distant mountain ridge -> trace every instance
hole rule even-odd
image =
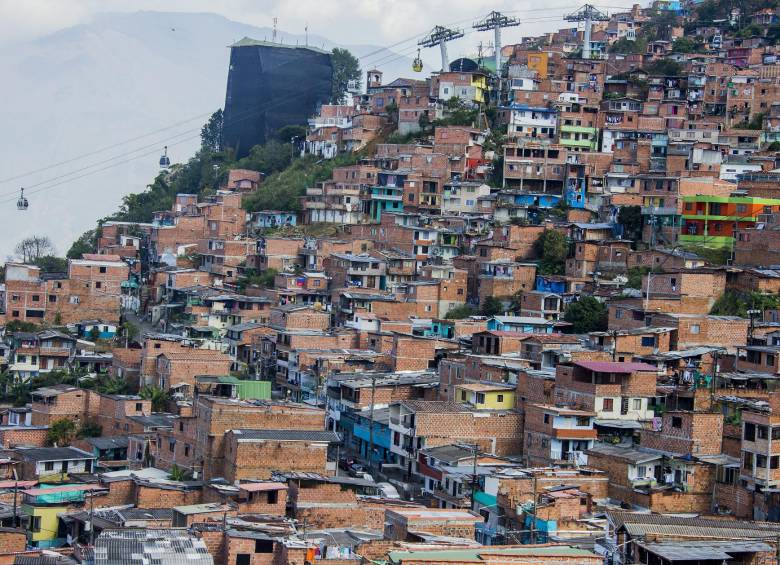
[[[21,238],[34,234],[49,235],[62,255],[78,235],[94,226],[95,220],[116,211],[123,195],[141,190],[155,177],[159,153],[167,143],[173,162],[187,160],[198,147],[198,131],[210,113],[224,104],[229,52],[227,46],[243,37],[271,40],[273,29],[242,24],[211,13],[138,12],[101,14],[87,22],[29,41],[4,44],[0,53],[0,74],[4,79],[4,103],[0,110],[0,126],[6,134],[0,152],[0,179],[6,179],[164,128],[158,133],[46,171],[0,183],[0,223],[4,237],[0,239],[0,257],[7,257]],[[374,61],[394,58],[392,51],[369,45],[339,45],[348,48],[357,56],[371,53],[363,65],[364,70]],[[382,67],[389,78],[411,74],[409,58],[401,57]],[[82,169],[83,178],[42,192],[36,192],[54,183],[35,186],[67,173]],[[28,212],[17,212],[14,203],[20,185],[25,186],[30,205]],[[329,50],[338,44],[315,34],[308,34],[308,44]],[[305,44],[305,35],[278,31],[279,42]],[[92,175],[87,165],[103,163],[95,169],[107,169]]]

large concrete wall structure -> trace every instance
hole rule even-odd
[[[318,106],[328,102],[330,97],[332,70],[330,53],[311,47],[286,45],[260,41],[244,38],[231,46],[231,53],[224,114],[224,145],[235,150],[238,157],[245,156],[254,145],[263,143],[282,127],[296,124],[305,125],[309,117],[315,114]]]

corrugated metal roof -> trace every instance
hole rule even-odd
[[[295,441],[336,442],[340,441],[340,436],[336,432],[317,430],[268,430],[240,429],[238,430],[233,430],[239,441],[264,440]]]
[[[595,361],[577,361],[573,364],[595,372],[614,373],[631,373],[637,371],[650,371],[655,372],[657,369],[653,366],[645,363],[627,362]]]
[[[700,541],[687,540],[683,541],[643,542],[637,543],[649,552],[671,562],[684,561],[711,560],[731,560],[736,554],[773,551],[773,547],[764,542],[732,540],[706,540]]]
[[[780,535],[780,523],[733,520],[720,520],[701,518],[691,518],[653,514],[647,514],[624,512],[608,512],[607,516],[617,529],[625,528],[628,533],[634,537],[657,533],[669,535],[678,535],[688,537],[709,537],[727,539],[752,538],[763,538]]]
[[[125,529],[121,530],[104,530],[98,537],[95,543],[95,565],[144,565],[152,562],[161,565],[213,565],[213,557],[208,553],[205,543],[182,530],[170,529]]]

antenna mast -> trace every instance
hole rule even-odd
[[[440,46],[442,63],[442,71],[446,73],[449,65],[446,44],[447,42],[464,36],[463,30],[446,28],[437,25],[433,29],[427,36],[418,42],[418,45],[422,47],[431,47]]]
[[[278,18],[274,16],[273,21],[272,42],[276,44],[277,36],[277,30]]]
[[[501,29],[508,27],[515,27],[520,25],[520,21],[516,18],[506,16],[496,11],[492,11],[483,19],[473,24],[473,29],[480,31],[486,31],[493,30],[495,35],[494,39],[496,73],[500,78],[501,74]]]
[[[606,13],[602,12],[590,4],[586,4],[577,11],[564,17],[565,21],[576,22],[585,22],[582,52],[582,59],[591,59],[591,39],[592,23],[595,21],[608,21],[609,17]]]

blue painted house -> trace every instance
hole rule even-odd
[[[522,316],[496,316],[489,319],[487,323],[487,329],[491,331],[503,331],[523,333],[553,333],[556,327],[564,324],[542,318]]]
[[[525,192],[519,193],[507,193],[501,192],[501,200],[509,200],[513,203],[519,206],[532,207],[547,209],[553,208],[559,204],[562,198],[561,195],[544,193],[529,193]]]
[[[394,462],[395,457],[391,450],[392,435],[389,426],[389,408],[374,409],[373,436],[374,451],[371,458],[373,463],[377,464],[390,463]],[[358,441],[358,448],[361,459],[368,460],[371,441],[370,431],[371,427],[371,421],[368,413],[354,413],[353,434]]]
[[[409,171],[403,171],[396,170],[392,171],[380,171],[377,175],[377,184],[371,187],[371,191],[369,205],[369,214],[372,219],[376,221],[380,221],[382,212],[399,212],[403,211],[403,189],[405,181]]]
[[[567,284],[564,278],[559,276],[553,276],[537,275],[536,277],[534,290],[544,292],[549,292],[561,294],[566,292]]]
[[[86,339],[91,339],[97,336],[97,339],[113,339],[117,334],[118,329],[116,324],[99,320],[87,320],[76,323],[76,325],[79,337]]]

